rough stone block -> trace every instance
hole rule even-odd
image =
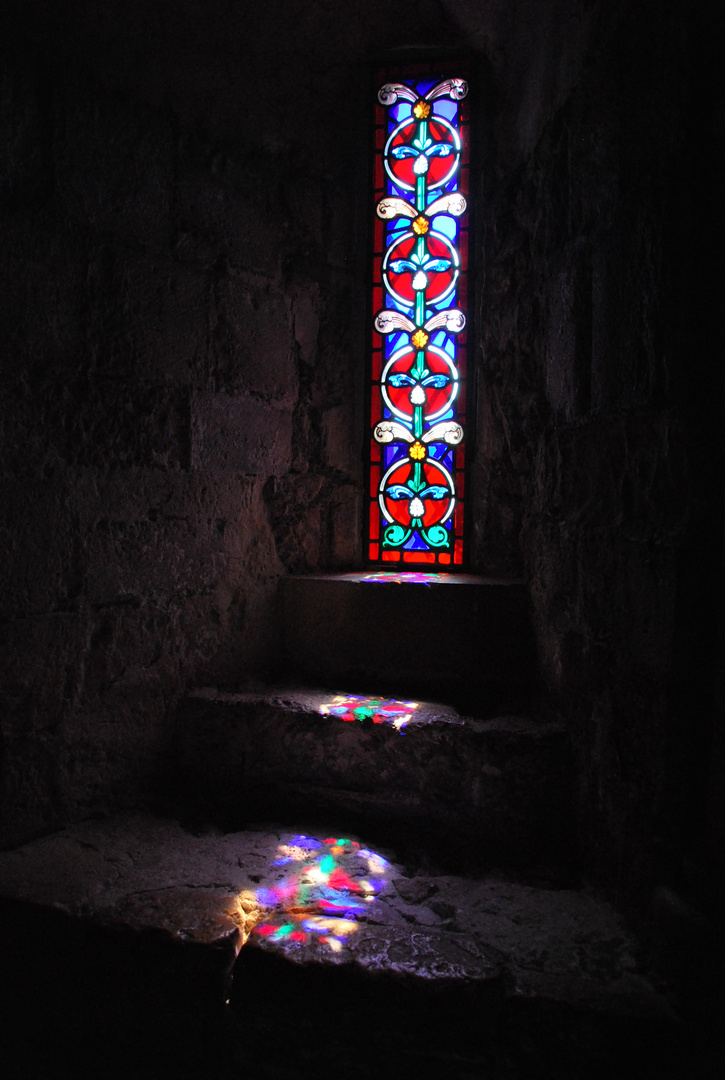
[[[465,708],[471,708],[471,696],[485,690],[490,697],[497,688],[529,686],[533,675],[533,635],[530,619],[528,589],[522,582],[492,580],[466,575],[441,575],[428,583],[400,581],[400,577],[374,581],[359,573],[285,578],[280,584],[287,661],[292,672],[313,682],[360,687],[372,693],[388,692],[430,696],[455,701],[468,694]]]
[[[201,395],[194,403],[192,418],[192,463],[194,468],[214,473],[237,473],[245,475],[280,476],[290,468],[292,453],[292,417],[290,412],[271,408],[254,399],[222,394]]]
[[[211,262],[220,251],[232,267],[273,277],[278,273],[280,255],[278,239],[280,207],[276,204],[273,193],[259,183],[260,173],[244,164],[232,162],[223,178],[213,175],[201,163],[184,161],[176,187],[177,197],[177,211],[183,230],[186,250],[193,252],[197,261]],[[262,156],[257,167],[274,166]]]
[[[93,349],[99,371],[107,378],[185,386],[196,377],[206,360],[208,351],[209,287],[206,274],[193,266],[184,265],[166,252],[149,257],[148,253],[130,252],[120,244],[107,244],[94,251],[90,259],[86,281],[88,308],[87,344]]]
[[[170,238],[173,165],[173,133],[171,123],[161,113],[140,104],[132,109],[120,98],[98,92],[93,97],[85,96],[71,103],[68,119],[54,145],[54,162],[58,195],[64,210],[72,220],[105,232],[114,232],[144,246],[162,247]]]
[[[257,394],[288,405],[296,400],[298,390],[289,310],[285,297],[273,287],[250,289],[234,277],[218,282],[215,288],[215,322],[213,334],[214,349],[224,372],[224,385],[251,394]]]

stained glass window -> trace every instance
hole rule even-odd
[[[464,564],[464,441],[466,398],[466,310],[468,259],[468,85],[458,70],[441,74],[422,69],[401,74],[396,82],[379,77],[375,113],[375,195],[373,255],[371,385],[371,424],[367,561],[393,569],[456,568]]]

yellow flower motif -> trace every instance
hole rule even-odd
[[[418,235],[424,235],[429,229],[429,222],[427,218],[420,214],[412,223],[413,231]]]
[[[418,461],[422,460],[426,455],[426,448],[418,441],[417,441],[411,445],[409,449],[409,455],[413,460]]]
[[[413,108],[413,113],[417,120],[424,120],[428,118],[431,108],[430,104],[422,100],[416,102]]]
[[[425,348],[429,340],[429,335],[420,328],[412,337],[412,343],[416,349],[421,350]]]

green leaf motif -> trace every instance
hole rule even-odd
[[[433,525],[424,534],[429,544],[435,547],[441,547],[448,546],[448,531],[443,527],[439,525]]]
[[[384,544],[392,546],[399,546],[404,543],[410,534],[410,530],[407,530],[398,524],[387,526],[384,533]]]

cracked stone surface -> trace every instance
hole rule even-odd
[[[0,896],[62,910],[74,916],[106,924],[161,931],[171,939],[213,946],[226,941],[273,953],[296,964],[353,965],[362,971],[399,973],[427,980],[504,981],[508,995],[590,1001],[594,1007],[658,1013],[667,1008],[638,969],[637,948],[611,907],[585,892],[541,889],[501,880],[422,874],[348,836],[300,836],[287,829],[269,828],[224,834],[193,835],[176,822],[135,815],[84,823],[0,855]]]

